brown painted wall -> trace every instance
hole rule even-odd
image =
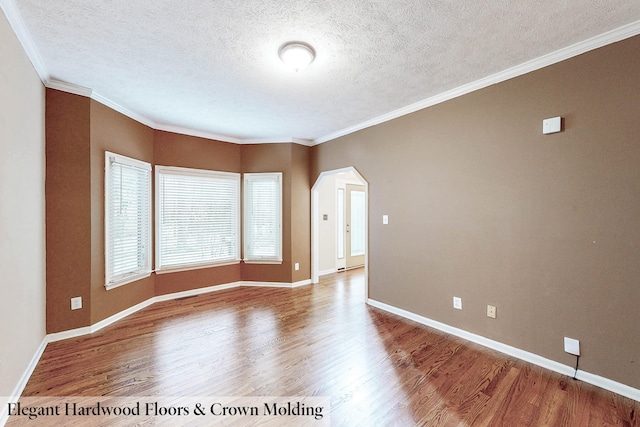
[[[184,167],[218,171],[241,173],[241,152],[240,145],[162,131],[154,131],[154,161],[155,165]],[[231,265],[155,275],[155,294],[160,295],[228,283],[236,282],[241,280],[241,264]]]
[[[105,151],[109,151],[153,164],[153,130],[148,127],[113,110],[91,99],[91,256],[91,323],[94,324],[112,315],[122,311],[154,296],[154,275],[144,279],[107,291],[105,287],[104,218],[104,185]]]
[[[576,359],[562,351],[564,335],[581,340],[581,369],[638,388],[640,384],[640,285],[640,143],[640,72],[640,37],[634,37],[543,69],[313,148],[313,180],[320,172],[353,165],[368,180],[370,193],[369,268],[371,298],[572,366]],[[564,133],[541,135],[542,119],[560,115],[566,120]],[[487,304],[497,305],[497,320],[485,316]],[[453,295],[463,297],[463,311],[452,309]],[[389,214],[389,225],[382,226],[381,215]]]
[[[241,173],[241,150],[240,145],[197,137],[156,130],[154,134],[154,161],[157,166],[174,166],[237,173]]]
[[[241,145],[242,157],[242,173],[277,172],[283,172],[283,183],[282,187],[283,195],[283,237],[283,264],[243,264],[242,271],[242,280],[248,281],[279,282],[291,283],[293,266],[291,247],[291,200],[292,166],[292,144],[288,143],[266,144]]]
[[[309,279],[310,275],[310,223],[309,148],[290,143],[249,145],[239,145],[161,131],[155,131],[154,163],[158,165],[186,167],[238,173],[251,172],[283,172],[283,261],[282,265],[264,264],[242,264],[155,275],[156,294],[158,295],[243,280],[251,281],[291,283],[293,281]],[[292,243],[294,239],[300,247],[307,245],[306,249],[300,248],[296,253],[302,254],[297,261],[292,261]],[[293,280],[293,262],[301,262],[301,270],[295,273],[300,279]],[[292,204],[292,186],[295,186],[298,196]],[[301,235],[292,240],[292,229]],[[291,220],[293,214],[297,217],[296,222]]]
[[[48,333],[57,332],[94,324],[154,296],[243,280],[292,282],[291,240],[291,186],[294,178],[298,192],[308,189],[308,147],[297,148],[290,144],[273,144],[261,146],[244,146],[161,131],[155,131],[93,100],[55,90],[47,90],[47,182],[48,260],[48,293],[47,311]],[[110,151],[157,165],[174,166],[240,173],[244,171],[258,172],[279,171],[284,172],[284,263],[280,265],[232,265],[156,275],[107,291],[104,287],[104,151]],[[70,311],[70,298],[74,296],[83,296],[83,309]],[[294,228],[302,227],[302,232],[308,240],[308,220],[295,220]],[[305,164],[297,165],[292,175],[292,150],[298,158],[306,156]],[[293,209],[297,216],[308,211],[308,198]],[[308,268],[304,267],[297,275],[302,280],[309,278]]]
[[[47,178],[47,333],[53,333],[91,325],[154,296],[153,276],[109,291],[104,288],[104,150],[112,151],[147,162],[153,162],[153,130],[88,98],[47,88],[46,130]],[[70,310],[70,297],[83,297],[83,309]]]
[[[90,100],[84,97],[49,89],[46,89],[46,268],[47,332],[51,333],[90,325],[91,292],[88,285],[91,281],[91,213],[90,148]],[[82,296],[84,309],[71,311],[69,298]]]
[[[297,282],[309,279],[311,276],[311,187],[310,176],[311,148],[302,145],[292,144],[292,173],[291,196],[291,230],[292,262],[301,264],[298,271],[292,270],[293,277],[292,282]]]
[[[223,284],[232,283],[239,281],[241,276],[241,263],[236,264],[207,268],[160,274],[155,274],[155,291],[156,295],[162,295]]]

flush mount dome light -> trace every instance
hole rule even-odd
[[[296,71],[304,70],[315,58],[315,51],[309,44],[302,42],[288,42],[281,46],[279,50],[279,56],[286,65]]]

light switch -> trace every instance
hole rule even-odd
[[[561,131],[561,117],[553,117],[555,118],[551,118],[543,120],[543,134],[547,134],[556,133]]]
[[[389,221],[388,215],[383,215],[383,224],[386,225],[390,222]]]

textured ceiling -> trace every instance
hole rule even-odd
[[[102,97],[158,124],[242,139],[284,140],[294,138],[315,140],[590,38],[640,20],[640,0],[485,0],[418,0],[404,1],[374,0],[271,1],[192,0],[2,0],[13,1],[51,79],[89,88]],[[285,69],[276,54],[284,41],[305,41],[314,47],[318,56],[308,69],[298,73]]]

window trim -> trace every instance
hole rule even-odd
[[[104,170],[105,174],[104,195],[104,249],[105,253],[104,262],[104,280],[106,290],[110,290],[145,278],[150,276],[153,270],[152,265],[152,250],[153,246],[152,223],[152,202],[151,198],[152,192],[152,165],[146,162],[111,152],[105,150],[105,159]],[[145,243],[146,252],[145,257],[145,266],[140,272],[128,274],[119,280],[113,281],[109,271],[111,252],[109,242],[109,238],[111,230],[111,215],[109,207],[109,197],[111,192],[112,184],[110,175],[111,170],[112,158],[118,163],[129,166],[143,169],[149,172],[147,198],[148,202],[147,235],[147,240]]]
[[[266,173],[244,173],[243,176],[243,261],[247,264],[282,264],[283,260],[283,172],[268,172]],[[276,257],[255,258],[249,258],[247,254],[249,252],[248,248],[250,241],[248,232],[250,228],[249,224],[248,205],[248,200],[249,194],[247,190],[247,181],[256,177],[262,177],[277,178],[279,186],[278,221],[279,219],[278,249],[278,253]]]
[[[155,232],[155,274],[161,274],[193,270],[239,264],[241,260],[241,237],[242,233],[241,222],[241,174],[232,172],[227,172],[181,167],[156,165],[155,168]],[[160,265],[161,226],[160,191],[160,176],[162,173],[167,174],[202,177],[217,177],[235,181],[237,187],[236,204],[237,209],[236,224],[236,253],[234,258],[210,262],[210,261],[186,264],[164,267]]]

